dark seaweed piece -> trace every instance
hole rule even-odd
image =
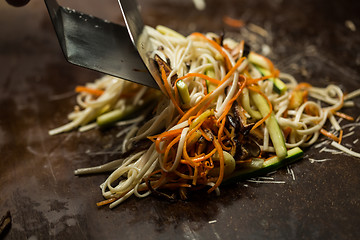
[[[239,109],[238,103],[235,101],[232,107],[232,109],[234,116],[235,120],[233,121],[237,121],[239,124],[239,128],[237,129],[236,130],[240,132],[242,135],[247,136],[250,132],[255,123],[245,124],[245,121],[242,120],[239,113],[240,110]]]
[[[260,154],[261,150],[259,146],[257,145],[255,141],[249,138],[245,138],[240,141],[236,139],[234,139],[234,141],[236,145],[236,151],[234,157],[235,160],[243,160],[248,159],[254,157],[258,157]]]
[[[251,139],[247,139],[249,140],[245,142],[243,146],[244,146],[245,149],[246,147],[248,154],[249,152],[250,157],[258,157],[260,155],[261,151],[260,147],[258,146],[256,142]]]
[[[161,57],[156,54],[154,57],[155,63],[157,64],[158,68],[162,67],[165,71],[166,75],[168,77],[172,70],[170,66],[170,58],[169,60],[168,58],[166,63]],[[178,77],[177,78],[177,74],[174,74],[171,78],[171,83],[173,86],[175,82]]]
[[[240,124],[238,120],[239,119],[234,118],[232,115],[228,114],[226,115],[227,119],[227,123],[228,123],[234,128],[236,129],[234,130],[239,130]]]
[[[243,54],[244,57],[248,57],[249,53],[250,53],[251,49],[250,45],[249,45],[246,43],[244,43],[244,47]]]

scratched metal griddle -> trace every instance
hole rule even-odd
[[[66,114],[71,111],[75,100],[73,90],[76,85],[91,81],[98,77],[98,73],[71,65],[64,60],[43,1],[33,1],[23,8],[14,8],[1,1],[0,6],[0,218],[9,210],[12,216],[12,226],[4,239],[114,239],[123,237],[130,239],[359,239],[360,210],[359,195],[360,178],[359,160],[345,155],[333,155],[324,150],[312,148],[305,150],[305,159],[291,166],[295,176],[295,182],[285,168],[272,175],[276,181],[285,181],[285,184],[259,184],[244,182],[222,188],[220,197],[204,194],[193,195],[191,200],[171,203],[151,197],[143,199],[132,198],[113,210],[96,207],[95,202],[103,199],[98,185],[106,178],[107,174],[78,177],[73,175],[73,169],[105,163],[118,156],[105,153],[122,142],[115,137],[117,131],[111,130],[80,133],[75,132],[50,137],[47,130],[66,122]],[[268,45],[272,51],[271,57],[280,69],[291,73],[301,81],[307,81],[318,86],[333,83],[339,84],[344,90],[350,91],[360,87],[360,20],[358,16],[359,3],[352,1],[299,1],[222,1],[208,0],[206,9],[201,12],[196,10],[190,1],[142,0],[141,4],[145,23],[151,25],[164,24],[182,33],[214,31],[239,38],[240,31],[253,41],[253,46],[260,49],[262,44]],[[121,22],[117,1],[91,1],[81,10],[109,20]],[[268,36],[227,26],[221,21],[224,15],[244,20],[248,29],[252,23],[267,29]],[[351,143],[356,151],[360,151],[359,143],[355,143],[360,134],[357,127],[355,134],[344,139],[344,143]],[[360,102],[358,98],[354,108],[343,111],[356,117],[360,115]],[[311,163],[309,159],[326,159],[333,159],[322,163]],[[77,9],[84,5],[72,3]],[[60,1],[65,5],[71,1]]]

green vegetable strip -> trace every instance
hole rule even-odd
[[[287,155],[287,151],[284,138],[283,133],[278,123],[274,114],[275,113],[271,113],[270,117],[266,120],[265,119],[265,124],[268,131],[274,147],[277,157],[281,159],[285,158]],[[262,116],[265,117],[270,112],[270,108],[266,100],[263,96],[258,93],[251,91],[250,92],[250,96],[255,105],[259,110]]]
[[[274,84],[274,91],[279,94],[282,94],[286,92],[287,91],[287,87],[285,83],[283,82],[278,78],[269,78],[269,81],[272,81]],[[263,76],[267,76],[271,75],[271,74],[269,70],[259,66],[256,66],[256,67],[260,72]]]
[[[249,63],[250,62],[254,64],[263,68],[264,68],[268,69],[269,67],[268,63],[269,62],[265,61],[264,57],[253,52],[250,52],[248,56]]]
[[[241,96],[241,100],[242,106],[249,115],[253,118],[257,120],[260,120],[262,117],[261,113],[251,108],[250,104],[249,91],[247,88],[244,88],[242,93]]]
[[[210,110],[208,109],[196,118],[194,119],[189,128],[189,130],[193,129],[195,127],[200,123],[210,116],[214,114],[213,110]]]
[[[126,118],[133,113],[134,113],[137,108],[134,106],[127,106],[123,109],[116,109],[106,113],[99,116],[96,121],[99,126],[104,126],[109,125],[118,121],[122,120]]]
[[[185,40],[187,39],[181,34],[175,31],[174,30],[169,28],[162,25],[158,25],[156,28],[156,30],[160,32],[161,34],[177,38]]]
[[[187,106],[188,105],[190,104],[190,96],[188,88],[186,84],[182,80],[178,80],[180,81],[177,81],[176,85],[179,92],[179,94],[183,104]]]
[[[207,80],[206,79],[206,84],[208,93],[212,92],[214,89],[215,91],[216,85]],[[205,75],[209,76],[211,78],[215,78],[215,72],[213,68],[209,68],[205,71]]]
[[[302,158],[303,156],[303,152],[299,147],[295,147],[295,148],[289,150],[288,152],[288,156],[282,160],[276,156],[268,160],[264,161],[261,168],[256,168],[252,167],[244,168],[240,170],[234,172],[229,176],[222,182],[222,185],[224,185],[236,182],[241,180],[245,180],[251,178],[265,175],[270,172],[274,171],[282,167],[284,167]]]

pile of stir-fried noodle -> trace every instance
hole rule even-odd
[[[186,37],[163,26],[159,26],[155,29],[147,27],[152,43],[158,48],[152,55],[159,67],[163,82],[160,87],[162,92],[109,76],[105,76],[94,82],[76,88],[78,105],[69,116],[71,122],[49,132],[55,134],[78,128],[83,131],[99,126],[113,124],[130,126],[125,129],[125,137],[120,151],[125,152],[131,149],[134,143],[147,138],[153,142],[148,149],[100,166],[76,170],[74,174],[81,174],[103,172],[112,172],[101,186],[102,194],[106,199],[97,205],[109,204],[114,207],[132,195],[143,198],[155,191],[179,191],[181,197],[186,197],[186,191],[204,188],[210,193],[214,191],[218,193],[220,184],[236,170],[251,167],[261,167],[264,162],[276,155],[279,160],[286,158],[289,150],[298,147],[306,147],[315,143],[321,133],[333,139],[333,145],[341,147],[342,131],[334,116],[352,120],[351,117],[339,112],[342,107],[353,104],[350,99],[359,95],[359,90],[345,96],[339,86],[331,85],[324,88],[314,87],[307,83],[298,83],[291,75],[280,72],[269,59],[250,51],[244,41],[238,42],[231,39],[224,39],[212,33],[205,34],[194,33]],[[324,125],[328,119],[336,130],[333,134],[325,130]],[[357,153],[347,150],[356,157]]]

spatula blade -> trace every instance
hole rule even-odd
[[[59,6],[56,0],[45,0],[48,10],[60,44],[65,57],[70,63],[83,67],[101,72],[154,88],[159,88],[143,62],[130,38],[126,27],[116,24],[73,10]]]

